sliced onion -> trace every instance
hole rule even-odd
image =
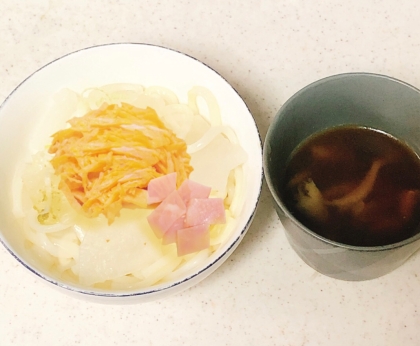
[[[120,91],[134,91],[138,94],[144,93],[144,88],[143,86],[139,84],[129,83],[115,83],[111,84],[108,84],[100,87],[99,89],[103,91],[108,94]]]
[[[245,190],[245,179],[242,164],[241,166],[237,166],[234,170],[234,183],[235,185],[234,190],[234,194],[229,209],[235,218],[239,217],[240,214],[242,210],[245,200],[244,196]]]
[[[69,228],[73,225],[72,220],[71,222],[72,219],[65,220],[64,222],[62,221],[55,223],[56,224],[46,225],[40,224],[38,220],[38,213],[33,209],[28,209],[25,214],[26,214],[26,221],[30,227],[38,232],[43,233],[53,233],[65,230]]]
[[[36,232],[27,225],[24,225],[24,234],[26,238],[34,244],[40,247],[46,251],[51,255],[55,257],[59,257],[60,256],[59,249],[55,246],[52,243],[48,238],[45,233]]]
[[[126,275],[112,280],[111,287],[113,289],[120,290],[134,288],[139,284],[139,280],[136,276]]]
[[[23,209],[23,203],[22,199],[23,189],[23,184],[22,177],[25,164],[22,162],[21,164],[17,165],[13,179],[12,184],[12,209],[13,215],[17,218],[22,218],[26,215]]]
[[[162,108],[161,114],[161,118],[165,125],[173,131],[179,138],[184,139],[190,130],[193,122],[194,116],[193,112],[187,105],[181,104],[172,104],[166,106]]]
[[[85,232],[79,225],[75,224],[73,225],[73,229],[80,242],[82,242],[85,236]]]
[[[193,110],[197,114],[204,114],[202,115],[208,114],[208,118],[212,126],[218,126],[222,125],[220,110],[218,103],[214,95],[211,91],[204,87],[198,86],[193,86],[188,93],[188,104]],[[199,96],[203,99],[207,107],[207,112],[203,111],[202,107],[199,107],[198,102]]]
[[[59,91],[53,96],[54,106],[54,111],[61,110],[65,115],[70,116],[77,110],[80,96],[75,92],[67,88],[64,88]],[[59,114],[62,112],[58,113]]]
[[[164,277],[165,282],[166,281],[171,281],[179,278],[184,276],[193,271],[196,267],[200,265],[208,258],[210,254],[210,250],[208,248],[197,253],[192,256],[186,261],[183,262],[181,266],[180,266],[175,270]]]
[[[229,174],[228,179],[226,193],[226,197],[224,201],[225,206],[229,206],[229,208],[230,208],[233,198],[235,194],[235,185],[236,187],[235,180],[235,170],[232,170]]]
[[[227,213],[226,218],[226,223],[224,228],[222,232],[219,232],[216,236],[212,237],[211,235],[210,240],[210,245],[214,246],[215,245],[219,245],[221,246],[225,244],[225,243],[229,238],[232,233],[233,229],[236,227],[237,221],[236,219],[231,216]]]
[[[70,269],[74,266],[75,262],[73,258],[69,258],[59,257],[58,259],[58,263],[56,263],[56,267],[58,271],[62,273]]]
[[[144,95],[158,96],[164,99],[166,105],[179,104],[179,102],[178,98],[174,92],[167,88],[159,86],[153,86],[146,88],[144,92],[146,94]]]
[[[218,193],[222,198],[226,197],[227,186],[229,174],[231,170],[245,162],[247,158],[245,151],[238,145],[232,143],[224,136],[219,133],[214,138],[212,141],[200,149],[191,153],[191,165],[195,168],[190,175],[190,179],[202,184],[210,187]]]
[[[53,266],[56,262],[56,258],[46,251],[41,247],[31,242],[32,246],[26,249],[31,255],[34,259],[39,261],[44,267],[48,269]]]
[[[87,104],[91,110],[95,110],[99,108],[104,104],[109,104],[110,100],[107,93],[104,91],[100,89],[87,89],[83,94],[84,96],[85,92],[87,95],[85,96]]]
[[[196,152],[202,149],[214,140],[219,134],[223,134],[232,144],[237,144],[237,140],[236,136],[234,132],[230,127],[226,126],[213,126],[196,142],[188,146],[187,152],[191,154]]]
[[[131,104],[136,107],[139,108],[144,109],[148,107],[149,107],[155,110],[158,115],[160,116],[162,108],[164,108],[165,104],[165,102],[160,98],[154,96],[142,94],[140,94]]]
[[[53,245],[59,249],[60,253],[59,259],[62,258],[69,258],[78,259],[79,255],[79,249],[80,243],[75,233],[71,229],[63,232],[60,235],[54,234],[49,237],[49,238]]]
[[[194,115],[190,130],[186,135],[184,139],[187,145],[190,145],[196,142],[209,130],[211,126],[209,123],[203,116],[199,115]]]
[[[109,100],[110,104],[119,104],[124,103],[133,104],[138,97],[138,93],[136,91],[128,90],[119,90],[111,93],[107,93]]]
[[[141,287],[145,287],[150,286],[156,283],[170,273],[177,267],[178,267],[182,259],[171,254],[169,254],[162,257],[155,262],[151,265],[140,272],[133,273],[134,276],[139,277],[144,277],[140,284]]]
[[[79,264],[76,260],[75,263],[71,268],[72,273],[76,276],[78,277],[79,275]]]

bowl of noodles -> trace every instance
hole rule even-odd
[[[262,149],[260,137],[254,120],[243,100],[224,78],[203,63],[185,54],[162,47],[144,44],[112,44],[92,47],[71,53],[48,64],[31,75],[8,96],[0,108],[0,182],[3,197],[0,203],[0,240],[8,251],[26,268],[52,286],[81,298],[110,302],[150,301],[187,289],[205,278],[220,266],[240,243],[253,219],[262,187]]]

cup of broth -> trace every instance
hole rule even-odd
[[[372,279],[386,274],[400,266],[420,248],[420,91],[406,83],[387,76],[365,73],[348,73],[328,77],[313,83],[299,91],[282,106],[269,128],[264,145],[264,171],[267,183],[272,194],[276,211],[282,223],[291,246],[305,262],[320,273],[338,279],[355,281]]]

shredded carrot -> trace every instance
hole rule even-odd
[[[57,175],[61,177],[60,188],[75,207],[80,208],[88,217],[95,217],[103,213],[107,218],[110,225],[118,215],[122,207],[128,204],[142,207],[146,207],[146,188],[151,179],[176,171],[178,186],[187,178],[192,170],[190,163],[190,157],[186,152],[187,147],[185,141],[177,138],[173,132],[165,127],[152,108],[140,109],[128,104],[123,103],[120,105],[106,105],[81,117],[72,118],[69,122],[70,128],[59,131],[53,135],[52,145],[48,151],[55,155],[51,161]]]

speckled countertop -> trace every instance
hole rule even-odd
[[[222,74],[240,93],[253,113],[263,138],[271,120],[281,105],[296,91],[317,79],[341,72],[362,71],[386,74],[420,87],[420,4],[416,1],[373,0],[333,1],[276,0],[130,1],[0,0],[0,103],[28,75],[53,59],[83,47],[112,42],[144,42],[170,47],[198,58]],[[273,208],[265,185],[256,217],[241,245],[220,269],[195,287],[164,300],[140,305],[108,306],[77,300],[54,290],[33,276],[0,247],[0,345],[326,345],[420,345],[420,254],[415,255],[403,266],[382,278],[366,282],[342,282],[318,274],[302,262],[289,246]]]

